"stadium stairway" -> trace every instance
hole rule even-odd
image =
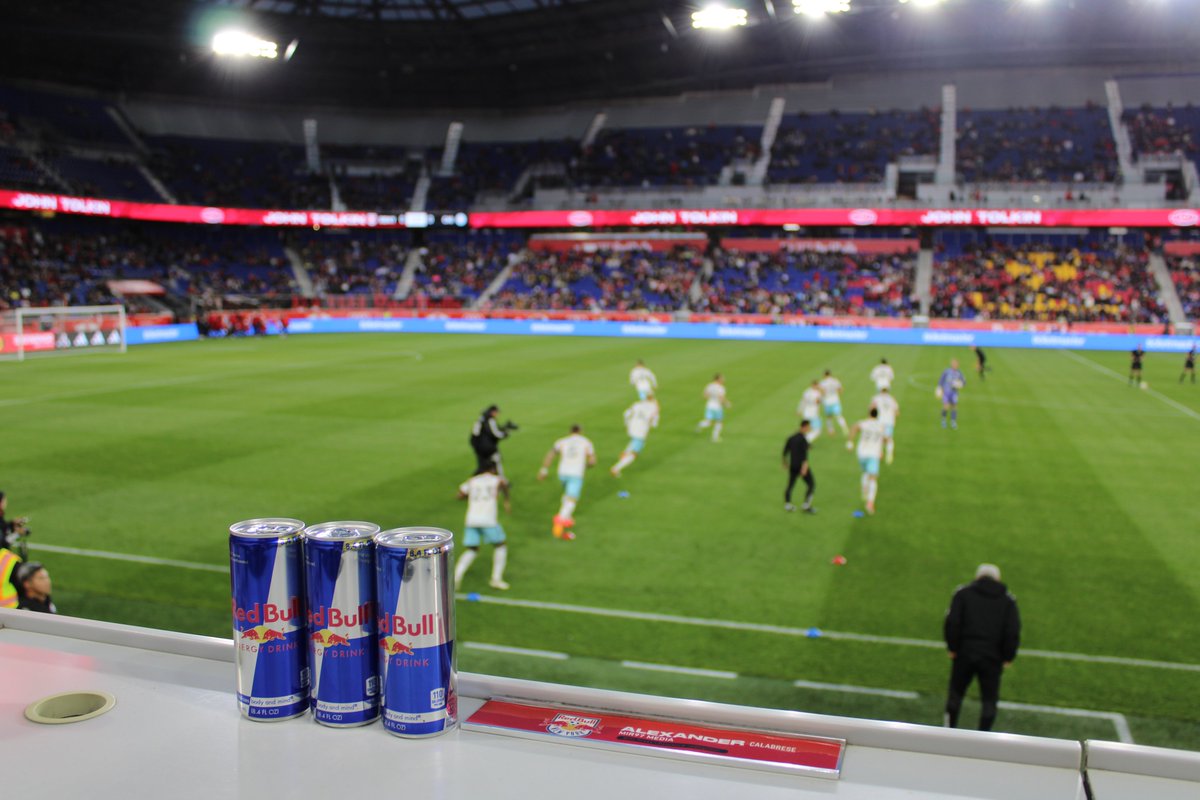
[[[762,186],[770,165],[772,151],[784,113],[786,102],[785,97],[775,97],[772,101],[764,126],[760,142],[761,146],[761,154],[755,163],[748,177],[748,184],[752,186]]]
[[[61,190],[67,193],[74,193],[73,187],[66,181],[62,175],[43,159],[39,155],[35,146],[26,141],[17,139],[13,143],[28,160],[55,183]]]
[[[1170,322],[1174,325],[1178,325],[1188,322],[1175,285],[1161,252],[1153,250],[1149,252],[1148,265],[1157,283],[1161,298],[1168,312]]]
[[[932,302],[932,295],[931,291],[933,276],[933,250],[924,246],[918,253],[914,283],[914,290],[918,300],[921,315],[925,316],[929,315]]]
[[[515,254],[510,254],[508,261],[504,267],[496,276],[488,286],[476,299],[470,306],[474,309],[484,308],[493,296],[499,292],[507,282],[517,261]]]
[[[313,282],[304,264],[302,259],[293,247],[285,247],[284,252],[290,265],[300,293],[303,297],[310,298],[315,294]]]
[[[411,292],[417,271],[424,268],[424,261],[421,248],[413,247],[407,254],[403,271],[396,285],[393,300],[405,300]]]

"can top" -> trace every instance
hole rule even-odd
[[[352,542],[371,538],[380,531],[380,525],[363,521],[334,521],[309,526],[304,532],[306,539],[314,539],[324,541]]]
[[[375,537],[376,546],[381,547],[407,550],[410,555],[433,555],[447,552],[452,548],[453,534],[445,529],[429,527],[406,527],[392,529],[378,533]]]
[[[306,524],[298,519],[277,517],[270,517],[266,518],[259,518],[238,522],[230,526],[230,535],[246,538],[275,538],[298,534],[304,530]]]

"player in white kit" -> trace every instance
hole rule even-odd
[[[619,477],[623,469],[632,464],[643,449],[650,430],[659,424],[659,407],[654,395],[650,394],[644,399],[636,402],[624,412],[625,424],[630,440],[617,463],[609,470],[614,477]]]
[[[891,394],[889,389],[884,387],[872,398],[870,407],[878,412],[878,419],[883,424],[886,437],[886,464],[892,465],[894,457],[894,428],[900,412],[898,401]]]
[[[875,384],[877,391],[882,391],[890,388],[895,378],[894,370],[888,363],[887,359],[881,359],[881,362],[873,368],[870,374],[870,380]]]
[[[801,419],[809,421],[810,427],[807,437],[810,443],[815,441],[821,433],[821,415],[820,410],[822,394],[818,381],[814,379],[811,385],[804,391],[796,413]]]
[[[869,417],[854,424],[850,430],[846,449],[852,449],[857,435],[857,455],[862,471],[861,482],[862,496],[867,514],[874,514],[877,489],[877,481],[885,438],[883,423],[879,422],[877,409],[872,408],[869,413]]]
[[[706,401],[704,417],[697,425],[697,431],[707,428],[711,426],[713,430],[711,440],[718,443],[723,426],[724,410],[732,405],[727,399],[723,375],[719,373],[714,376],[713,381],[706,385],[702,393]]]
[[[536,479],[543,481],[548,476],[549,468],[555,457],[559,458],[558,477],[564,488],[559,510],[552,520],[552,532],[555,538],[574,539],[575,535],[570,529],[574,526],[573,512],[581,495],[586,469],[595,466],[597,461],[593,443],[581,433],[581,426],[577,424],[572,426],[569,436],[558,439],[544,457]]]
[[[634,387],[638,394],[639,400],[644,400],[656,391],[657,387],[657,380],[655,375],[650,369],[645,366],[644,361],[639,359],[630,373],[629,379],[629,383]]]
[[[508,483],[497,474],[497,465],[493,462],[458,487],[458,498],[468,500],[464,536],[464,551],[457,561],[455,572],[455,589],[460,586],[467,571],[477,556],[482,542],[494,545],[491,577],[489,586],[505,591],[511,587],[503,579],[507,558],[506,534],[498,522],[497,499],[502,496],[506,513],[511,513],[511,505],[508,494]]]
[[[841,402],[842,385],[838,379],[832,375],[831,371],[826,370],[823,378],[819,381],[818,385],[822,393],[823,414],[825,418],[834,418],[844,434],[848,434],[847,423],[842,413]],[[831,426],[831,435],[834,433]]]

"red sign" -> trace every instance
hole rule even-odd
[[[404,214],[387,214],[371,211],[323,211],[226,208],[145,203],[16,191],[0,190],[0,208],[152,221],[222,225],[256,225],[286,227],[304,227],[315,226],[372,228],[381,227],[405,227]]]
[[[776,771],[799,772],[821,777],[838,778],[845,747],[844,740],[742,730],[655,719],[625,716],[591,710],[545,707],[491,700],[472,715],[464,726],[469,730],[524,736],[632,751],[656,756]]]
[[[52,350],[56,347],[55,334],[51,332],[41,332],[41,333],[7,334],[0,335],[0,351],[7,353],[14,353],[20,350],[26,352]]]
[[[926,209],[814,208],[806,209],[624,210],[483,212],[471,214],[469,224],[473,228],[570,227],[620,227],[789,225],[843,227],[920,226],[945,227],[961,226],[1004,227],[1191,227],[1200,225],[1200,211],[1192,209]]]
[[[738,252],[824,252],[854,254],[889,254],[914,253],[919,250],[919,240],[915,239],[781,239],[759,238],[723,238],[720,245],[724,250]]]
[[[1192,256],[1200,254],[1200,241],[1186,241],[1175,240],[1165,242],[1163,246],[1164,253],[1171,256]]]
[[[648,232],[644,234],[596,233],[546,234],[533,234],[528,241],[530,249],[540,252],[579,252],[592,253],[602,251],[620,252],[641,251],[668,252],[677,247],[686,247],[704,252],[708,246],[708,236],[702,233],[663,234]]]

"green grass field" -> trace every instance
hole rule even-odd
[[[204,342],[136,348],[127,354],[2,363],[0,487],[9,493],[9,516],[32,515],[33,544],[146,556],[225,568],[228,524],[253,516],[372,520],[386,527],[427,523],[461,532],[464,508],[454,494],[475,463],[466,442],[470,422],[492,401],[523,427],[503,448],[514,489],[506,604],[491,602],[486,551],[463,587],[483,601],[458,603],[459,642],[566,653],[567,659],[465,646],[459,669],[676,696],[939,724],[949,663],[938,643],[950,594],[982,560],[998,562],[1022,609],[1025,650],[1005,677],[1002,698],[1014,703],[1104,712],[1084,717],[1018,707],[1001,709],[998,730],[1076,738],[1115,738],[1120,713],[1138,743],[1200,749],[1200,514],[1193,458],[1200,445],[1200,386],[1175,384],[1182,356],[1149,356],[1146,392],[1123,384],[1127,355],[989,350],[992,372],[982,385],[969,371],[957,433],[940,429],[933,384],[952,354],[969,361],[970,352],[935,348],[380,334]],[[894,364],[901,411],[895,465],[883,469],[876,517],[858,519],[858,463],[838,439],[822,437],[814,447],[818,516],[784,513],[779,453],[804,385],[828,366],[845,383],[847,417],[861,416],[873,389],[866,374],[882,355]],[[34,549],[50,568],[61,613],[228,637],[228,578],[215,572]],[[576,512],[578,541],[556,541],[548,533],[559,495],[557,482],[534,480],[540,458],[573,421],[582,424],[601,456]],[[626,441],[620,414],[633,398],[627,372],[639,356],[659,375],[663,421],[640,458],[618,482],[606,473]],[[702,412],[701,389],[715,371],[725,372],[732,407],[720,445],[693,430]],[[898,692],[890,697],[793,684],[795,680]],[[687,675],[633,668],[624,661],[715,671]],[[802,635],[811,626],[830,633],[818,639]]]

